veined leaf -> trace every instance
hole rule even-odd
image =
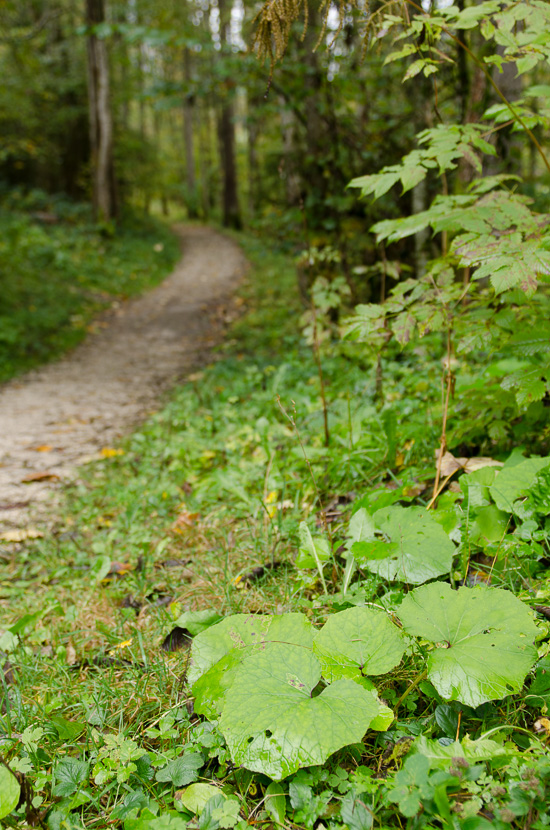
[[[468,737],[444,746],[439,741],[430,739],[422,735],[414,742],[411,752],[421,754],[428,758],[432,768],[448,768],[455,758],[463,758],[470,764],[491,760],[495,758],[509,758],[518,754],[517,747],[511,742],[504,746],[490,739],[482,739],[473,740]]]
[[[527,495],[530,487],[535,483],[536,477],[540,470],[550,465],[550,457],[522,459],[518,461],[517,456],[512,456],[498,473],[490,489],[491,496],[499,509],[509,513],[513,511],[514,502],[522,496]]]
[[[308,619],[302,613],[290,613],[282,615],[257,615],[239,614],[228,617],[194,637],[191,654],[191,666],[188,673],[188,682],[191,686],[196,680],[232,650],[240,651],[247,650],[266,642],[281,641],[312,647],[314,630]]]
[[[311,652],[298,646],[274,643],[262,651],[257,651],[242,662],[233,684],[227,693],[223,712],[219,725],[235,763],[279,781],[303,766],[321,764],[335,751],[349,744],[360,741],[371,723],[379,714],[379,705],[372,693],[349,679],[340,679],[314,697],[313,693],[321,678],[321,665]]]
[[[399,609],[399,616],[407,633],[429,640],[437,647],[427,656],[428,677],[442,697],[451,700],[458,700],[473,707],[490,700],[500,699],[520,690],[526,675],[537,658],[537,652],[533,645],[538,630],[526,606],[510,592],[479,585],[474,588],[462,587],[456,592],[447,583],[434,583],[421,587],[406,596]]]
[[[389,580],[398,579],[407,583],[418,584],[446,573],[450,570],[455,547],[441,526],[422,508],[408,507],[393,505],[378,510],[373,516],[377,529],[386,539],[353,543],[352,551],[357,563]]]
[[[348,677],[363,685],[366,678],[371,675],[379,675],[388,672],[400,662],[406,646],[401,632],[391,621],[386,613],[372,608],[354,607],[330,616],[323,627],[314,637],[313,650],[321,664],[323,677],[330,682],[343,677]],[[366,688],[372,688],[372,684],[369,680]]]

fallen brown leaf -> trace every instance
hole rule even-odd
[[[502,462],[497,461],[489,457],[476,457],[470,458],[453,456],[450,452],[446,451],[441,460],[441,474],[445,477],[452,475],[460,469],[466,473],[470,473],[487,466],[502,466]],[[439,460],[440,450],[435,450],[436,460]]]
[[[60,476],[50,471],[43,471],[30,474],[21,480],[23,484],[24,483],[33,483],[37,482],[50,480],[52,481],[59,480]]]
[[[180,534],[189,528],[193,527],[200,515],[198,512],[191,512],[186,509],[184,505],[181,505],[179,514],[171,527],[172,531]]]

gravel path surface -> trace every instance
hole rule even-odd
[[[191,369],[203,363],[211,347],[220,340],[225,324],[233,315],[231,296],[248,265],[236,243],[209,228],[181,226],[175,229],[181,238],[183,256],[173,273],[159,286],[141,298],[116,305],[98,320],[96,331],[84,343],[63,359],[12,381],[0,389],[0,532],[27,526],[30,512],[47,524],[47,513],[53,508],[52,495],[62,482],[73,477],[77,465],[112,444],[154,408],[162,392],[178,381]]]

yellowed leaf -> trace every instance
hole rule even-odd
[[[124,649],[131,645],[132,641],[133,640],[129,639],[119,643],[111,649],[108,652],[110,656],[114,655],[119,651]]]
[[[102,448],[100,453],[103,458],[109,458],[124,455],[124,450],[108,447]]]

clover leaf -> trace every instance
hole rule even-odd
[[[526,675],[537,658],[533,642],[538,630],[526,606],[510,592],[481,585],[473,588],[462,587],[456,592],[447,583],[434,583],[416,589],[405,597],[399,609],[399,616],[406,632],[436,643],[436,648],[429,654],[427,664],[429,678],[439,693],[448,700],[458,700],[473,707],[490,700],[500,699],[521,689]]]
[[[373,516],[376,528],[385,538],[355,542],[351,549],[358,564],[366,566],[370,570],[389,580],[400,580],[404,582],[418,584],[448,572],[451,567],[455,547],[441,526],[422,508],[408,507],[393,505],[377,510]]]
[[[309,648],[283,643],[272,643],[252,653],[241,662],[231,686],[227,691],[219,726],[230,750],[234,763],[280,780],[303,766],[322,764],[333,752],[349,744],[359,742],[379,710],[379,705],[373,694],[347,678],[340,679],[317,694],[321,673],[321,665]]]

